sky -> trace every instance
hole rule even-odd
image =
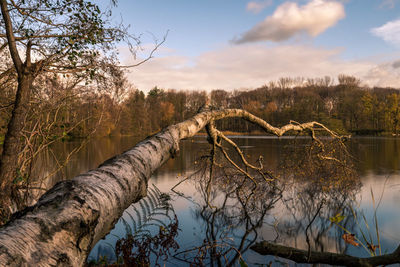
[[[143,50],[134,58],[128,51],[126,46],[120,45],[121,62],[128,65],[135,63],[150,52],[156,40],[160,41],[168,33],[166,40],[149,61],[129,71],[128,78],[139,89],[146,92],[155,86],[166,89],[203,90],[223,89],[227,90],[256,88],[282,77],[297,77],[314,78],[328,76],[335,78],[340,74],[358,76],[366,86],[400,87],[400,0],[262,0],[256,1],[234,0],[120,0],[118,6],[113,13],[115,20],[122,20],[124,24],[130,24],[130,32],[137,35],[141,34]]]

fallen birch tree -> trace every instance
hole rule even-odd
[[[206,126],[212,143],[224,152],[219,140],[229,140],[215,128],[214,120],[237,117],[258,125],[266,132],[280,137],[288,131],[309,131],[312,137],[315,138],[315,130],[321,129],[336,138],[341,138],[318,122],[300,123],[292,122],[280,128],[274,127],[263,120],[243,110],[237,109],[227,109],[225,110],[204,110],[188,120],[168,127],[156,134],[144,140],[131,149],[119,155],[108,160],[95,169],[69,180],[59,182],[42,196],[35,205],[13,215],[12,219],[0,230],[0,266],[82,266],[94,245],[109,232],[127,207],[146,195],[148,180],[154,171],[169,159],[179,153],[179,141],[193,136]],[[242,157],[242,163],[255,170],[259,168],[250,164]],[[238,170],[252,180],[251,176],[237,165]]]

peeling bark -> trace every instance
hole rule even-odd
[[[82,266],[93,246],[109,232],[127,207],[146,195],[148,180],[152,173],[171,157],[175,156],[179,151],[179,141],[193,136],[211,121],[231,117],[239,117],[259,125],[267,132],[279,136],[290,130],[300,131],[324,126],[316,122],[303,124],[291,123],[281,128],[274,127],[245,111],[237,109],[227,109],[201,112],[192,118],[181,123],[170,126],[155,135],[148,138],[122,154],[108,160],[97,168],[70,180],[60,182],[42,196],[36,204],[14,215],[10,222],[0,229],[0,266]]]

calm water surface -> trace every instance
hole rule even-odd
[[[249,266],[258,266],[272,261],[277,263],[281,260],[268,256],[261,256],[248,248],[256,241],[267,240],[304,249],[308,249],[307,236],[312,250],[336,252],[366,257],[370,255],[365,248],[347,245],[341,237],[345,231],[328,220],[336,215],[345,215],[339,225],[353,233],[363,241],[362,234],[378,245],[378,239],[374,217],[377,221],[380,247],[375,253],[390,253],[400,244],[400,154],[400,139],[392,138],[352,138],[349,143],[349,149],[354,157],[354,163],[361,179],[361,185],[350,192],[339,192],[333,196],[328,196],[305,190],[303,184],[294,184],[278,199],[263,199],[261,211],[265,215],[254,214],[245,219],[243,210],[239,209],[233,197],[216,192],[213,201],[221,208],[218,212],[208,207],[198,182],[192,179],[182,183],[174,190],[184,195],[171,192],[171,188],[198,168],[200,156],[208,153],[210,147],[203,136],[181,142],[181,154],[176,158],[170,160],[153,175],[148,184],[170,195],[172,207],[168,214],[176,213],[179,223],[179,232],[176,240],[180,247],[174,258],[170,256],[166,262],[167,266],[188,266],[199,254],[199,247],[207,248],[214,247],[214,250],[205,250],[207,256],[202,259],[205,265],[226,265],[226,261],[220,254],[226,253],[227,261],[234,260],[238,266],[237,258],[239,254]],[[70,164],[46,183],[49,185],[60,179],[70,178],[80,173],[96,167],[106,159],[131,147],[139,140],[132,138],[105,138],[91,141],[71,158]],[[251,161],[255,161],[259,155],[264,155],[264,164],[272,169],[278,168],[292,139],[288,138],[252,137],[232,137],[240,146]],[[132,205],[111,232],[92,249],[89,259],[98,260],[100,256],[105,256],[109,259],[115,259],[114,247],[117,240],[125,236],[131,229],[145,225],[146,208],[143,202]],[[53,172],[47,166],[56,166],[54,155],[50,153],[45,154],[38,172],[40,176],[45,176]],[[64,143],[54,148],[55,155],[66,155],[75,147],[75,143]],[[319,214],[310,227],[308,225],[320,207],[321,195],[325,196],[328,204],[322,204]],[[142,226],[154,234],[158,232],[157,224],[155,220],[154,226]],[[171,221],[167,216],[154,216],[167,224]],[[223,206],[225,196],[228,200]],[[147,224],[151,224],[150,215]]]

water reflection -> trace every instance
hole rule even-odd
[[[251,182],[244,176],[240,174],[232,174],[226,168],[215,166],[213,179],[211,187],[209,187],[209,164],[205,164],[199,171],[191,175],[191,179],[188,183],[197,189],[198,194],[193,202],[192,215],[193,218],[199,226],[201,233],[201,242],[193,242],[183,250],[174,255],[176,260],[197,266],[231,266],[241,262],[245,262],[244,254],[258,238],[258,229],[262,227],[265,219],[268,213],[282,196],[282,192],[273,184],[263,184],[254,189]],[[180,197],[187,198],[186,194],[178,193]]]
[[[400,169],[400,138],[368,137],[361,137],[357,138],[353,138],[349,144],[350,145],[350,149],[354,154],[358,162],[357,166],[360,173],[363,175],[367,174],[368,172],[372,172],[379,175],[392,174],[398,173]]]
[[[339,176],[350,178],[345,169],[336,179],[329,167],[308,165],[301,158],[305,153],[296,152],[289,161],[285,156],[288,152],[302,148],[301,141],[295,144],[291,138],[250,138],[238,137],[234,139],[241,147],[250,161],[255,162],[259,155],[263,155],[265,165],[277,176],[287,178],[278,184],[264,188],[249,199],[247,194],[233,189],[242,178],[232,175],[228,169],[218,173],[223,179],[213,181],[216,186],[207,194],[207,172],[203,172],[203,181],[200,175],[179,185],[176,189],[185,195],[172,195],[172,204],[179,220],[180,233],[176,239],[181,248],[173,257],[169,257],[167,266],[187,266],[189,262],[217,266],[235,264],[241,259],[249,265],[266,264],[277,259],[259,255],[248,248],[255,242],[267,240],[307,250],[326,251],[362,256],[368,256],[368,252],[363,249],[346,244],[342,238],[344,230],[328,220],[338,214],[344,217],[340,225],[350,232],[354,233],[362,239],[361,230],[376,241],[376,234],[374,229],[374,211],[371,194],[371,188],[377,200],[382,194],[381,204],[377,210],[381,246],[383,252],[391,252],[400,242],[398,202],[400,194],[400,141],[394,138],[354,138],[350,140],[349,150],[354,156],[353,162],[360,177],[359,182],[349,179],[339,179]],[[201,163],[198,157],[209,152],[209,147],[204,137],[197,137],[192,140],[183,140],[180,156],[168,162],[154,174],[151,180],[162,192],[171,193],[170,189],[178,182],[194,172]],[[64,179],[93,168],[112,155],[127,149],[137,141],[127,138],[125,140],[90,142],[71,162],[50,184],[59,179]],[[121,221],[109,236],[98,244],[91,253],[91,258],[111,252],[117,238],[127,234]],[[42,159],[41,175],[48,171],[45,167],[54,164],[53,157],[49,155]],[[71,150],[74,145],[68,143],[58,146],[60,155]],[[305,172],[291,172],[296,165],[306,170]],[[317,174],[322,172],[325,179],[317,179]],[[312,173],[314,167],[319,167],[318,172]]]
[[[380,175],[397,173],[400,169],[400,138],[389,138],[369,137],[367,138],[352,138],[348,143],[350,152],[355,158],[355,163],[357,168],[361,175],[365,175],[369,172]],[[81,173],[89,170],[95,168],[107,159],[128,149],[140,141],[137,137],[113,137],[111,138],[105,138],[93,139],[88,142],[76,153],[72,155],[67,165],[45,182],[50,185],[60,180],[71,178]],[[287,138],[263,137],[231,136],[248,155],[251,158],[263,154],[267,164],[272,168],[276,167],[279,161],[285,154],[285,148],[292,140],[292,138]],[[58,163],[63,162],[68,154],[80,145],[80,141],[73,141],[71,142],[60,142],[52,145],[52,151],[44,151],[35,164],[34,175],[39,180],[46,177],[58,168]],[[194,139],[182,141],[181,156],[167,162],[163,169],[184,171],[191,167],[199,153],[204,153],[208,148],[208,144],[204,137],[195,137]]]
[[[318,251],[345,252],[346,247],[341,237],[343,228],[350,232],[354,232],[354,222],[351,218],[352,211],[349,207],[353,206],[361,185],[357,174],[351,166],[348,154],[339,150],[327,149],[329,155],[342,161],[327,160],[319,158],[313,153],[308,153],[315,147],[306,145],[311,140],[303,139],[299,142],[293,139],[285,146],[280,148],[285,156],[275,161],[275,167],[272,174],[277,178],[267,183],[259,183],[257,187],[253,187],[246,177],[233,171],[225,164],[217,164],[214,168],[211,192],[207,191],[210,178],[207,171],[198,172],[193,185],[201,194],[196,199],[195,220],[201,223],[204,236],[204,242],[177,254],[177,256],[185,255],[180,260],[188,262],[195,262],[201,265],[231,266],[238,263],[248,261],[255,264],[252,260],[253,256],[243,255],[255,242],[261,240],[270,240],[290,246]],[[331,223],[329,219],[336,214],[340,214],[346,219],[340,222],[342,229]],[[211,166],[206,165],[203,169],[207,170]],[[347,160],[346,165],[341,164],[343,160]],[[197,254],[201,251],[201,257]]]
[[[101,163],[117,154],[119,154],[135,145],[139,140],[138,138],[130,137],[106,137],[96,139],[59,142],[52,144],[50,148],[42,152],[35,161],[32,173],[32,177],[36,177],[34,182],[36,186],[44,189],[39,192],[39,195],[59,181],[71,178],[92,169],[98,167]]]
[[[179,246],[175,239],[178,232],[179,222],[175,213],[174,208],[171,204],[171,200],[170,195],[160,191],[156,186],[153,185],[148,188],[148,195],[138,202],[126,209],[114,228],[104,242],[101,241],[96,244],[88,258],[89,265],[107,264],[114,263],[123,263],[127,266],[150,266],[150,262],[154,265],[158,265],[160,261],[165,261],[170,253],[170,251],[177,251]]]

